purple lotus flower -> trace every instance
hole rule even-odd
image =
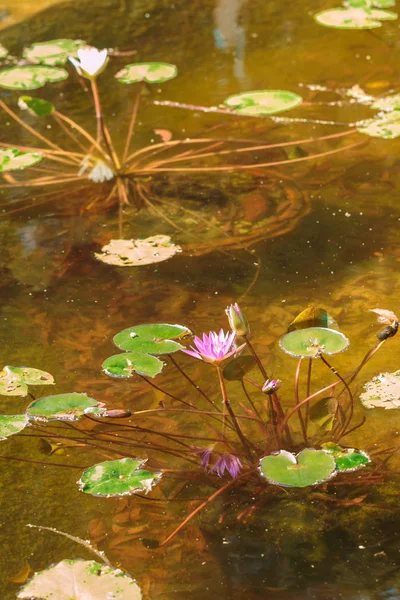
[[[232,454],[226,453],[221,455],[214,465],[210,471],[210,473],[216,473],[221,478],[226,470],[234,480],[239,474],[242,465],[238,457]]]
[[[272,379],[267,379],[264,384],[262,388],[262,390],[265,394],[270,395],[274,394],[280,387],[282,382],[281,380],[277,379],[276,380]]]
[[[228,358],[242,349],[246,345],[244,344],[238,348],[232,348],[236,334],[235,332],[225,333],[222,328],[219,333],[209,331],[209,334],[203,333],[202,339],[196,336],[194,338],[195,347],[191,346],[190,349],[182,349],[183,352],[200,360],[218,365]]]
[[[200,457],[201,457],[201,460],[200,465],[206,470],[207,470],[210,460],[212,452],[212,449],[208,448],[198,448],[194,450],[194,453]]]

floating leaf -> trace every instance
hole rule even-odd
[[[334,397],[327,397],[319,400],[310,407],[309,412],[309,416],[310,420],[322,428],[326,431],[331,431],[334,421],[338,405],[338,400]]]
[[[147,461],[144,459],[123,458],[118,460],[108,461],[97,464],[91,467],[84,472],[78,484],[83,492],[96,496],[120,496],[143,492],[148,493],[152,488],[154,484],[158,482],[162,475],[161,473],[155,473],[140,469]]]
[[[368,11],[361,8],[336,8],[320,12],[314,16],[315,20],[320,24],[329,27],[345,29],[371,29],[381,27],[381,20],[393,20],[397,18],[396,13],[383,10],[373,9]]]
[[[373,0],[372,5],[378,8],[380,8],[384,9],[394,7],[396,3],[395,0]]]
[[[386,114],[382,114],[366,122],[357,128],[359,132],[374,137],[378,137],[388,139],[394,139],[400,136],[400,111],[394,110],[393,112]]]
[[[34,98],[30,96],[21,96],[18,101],[18,105],[21,110],[28,110],[32,114],[41,117],[50,115],[55,109],[54,105],[47,101],[39,98]]]
[[[0,59],[3,59],[7,57],[9,53],[7,49],[1,44],[0,45]]]
[[[21,170],[39,163],[43,157],[41,153],[33,152],[23,152],[14,148],[2,148],[0,151],[0,172],[4,172],[14,170]]]
[[[13,396],[26,396],[28,393],[28,387],[26,383],[17,375],[11,372],[10,367],[6,366],[0,373],[0,395]]]
[[[381,309],[377,308],[375,309],[369,309],[371,313],[372,312],[376,313],[378,316],[377,322],[381,324],[391,324],[394,322],[398,322],[398,317],[392,311],[385,309]]]
[[[30,385],[50,385],[54,384],[54,380],[53,376],[49,373],[38,369],[27,367],[16,367],[8,366],[3,369],[8,369],[10,373],[21,379],[25,384]]]
[[[363,467],[370,462],[369,456],[363,451],[350,448],[344,448],[332,442],[329,442],[321,445],[323,449],[334,457],[336,465],[337,471],[354,471]]]
[[[283,90],[261,90],[246,92],[230,96],[223,102],[226,106],[233,109],[239,114],[255,116],[260,115],[270,115],[289,110],[301,104],[303,100],[301,96],[292,92]]]
[[[0,71],[0,87],[16,90],[32,90],[42,87],[47,83],[58,82],[64,80],[68,77],[68,73],[65,69],[38,65],[29,66],[13,67]]]
[[[144,239],[130,240],[112,240],[102,248],[101,253],[95,253],[95,257],[99,260],[107,264],[126,267],[146,265],[161,262],[170,258],[181,251],[180,247],[172,243],[170,237],[165,235],[156,235]]]
[[[50,66],[63,65],[67,62],[69,56],[76,57],[78,48],[84,47],[86,44],[83,40],[61,39],[57,39],[44,42],[35,43],[23,50],[23,57],[32,62],[42,63]]]
[[[136,352],[127,352],[124,354],[120,354],[112,356],[105,360],[102,365],[103,372],[112,377],[130,378],[136,373],[144,376],[153,378],[162,371],[164,364],[163,362],[154,356],[148,354]]]
[[[305,449],[296,456],[288,451],[282,450],[277,453],[265,457],[260,460],[260,473],[272,484],[290,487],[305,487],[319,484],[332,478],[336,473],[336,466],[334,458],[329,454],[321,450],[310,448]]]
[[[279,343],[282,350],[293,357],[306,358],[316,358],[321,354],[333,355],[345,351],[348,347],[350,342],[347,337],[340,332],[331,329],[320,327],[311,327],[306,329],[295,330],[283,336]]]
[[[312,306],[302,311],[291,323],[288,328],[288,332],[313,327],[321,327],[338,330],[337,322],[323,309],[319,307]]]
[[[77,558],[76,560],[64,560],[57,564],[35,574],[28,584],[21,589],[17,596],[17,599],[58,600],[141,600],[142,596],[140,589],[134,580],[119,569],[101,564],[95,561],[85,561]]]
[[[223,375],[226,380],[231,381],[241,381],[248,371],[252,369],[256,363],[254,357],[250,356],[240,356],[235,358],[224,367],[223,371]]]
[[[94,414],[99,416],[106,411],[99,402],[89,396],[85,393],[80,393],[73,392],[69,393],[47,396],[34,401],[28,406],[27,415],[32,418],[39,420],[67,420],[72,421],[77,420],[85,414]]]
[[[387,409],[396,409],[400,408],[400,370],[392,373],[386,372],[373,377],[370,381],[365,384],[363,393],[360,395],[360,399],[363,405],[367,408],[381,407]]]
[[[385,97],[376,99],[371,105],[371,108],[387,112],[391,112],[394,110],[400,110],[400,94],[394,94]]]
[[[0,439],[4,439],[21,431],[25,428],[28,423],[28,418],[26,414],[20,415],[0,415]]]
[[[144,81],[148,83],[161,83],[169,80],[177,76],[177,67],[173,64],[161,62],[145,62],[141,63],[135,63],[126,65],[122,70],[118,72],[115,76],[121,83],[128,84]]]
[[[167,354],[175,352],[182,349],[182,345],[172,340],[177,339],[181,339],[191,334],[189,329],[180,325],[158,324],[148,324],[146,325],[141,325],[128,328],[120,332],[114,336],[113,341],[116,346],[124,350],[158,355],[159,354]]]

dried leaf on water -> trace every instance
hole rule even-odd
[[[107,264],[126,267],[146,265],[161,262],[170,258],[183,250],[180,247],[171,242],[171,237],[164,235],[156,235],[144,239],[130,240],[112,240],[102,248],[101,253],[95,253],[95,257],[99,260]]]

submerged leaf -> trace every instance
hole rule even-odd
[[[46,83],[63,81],[68,77],[68,73],[65,69],[45,66],[41,65],[29,66],[13,67],[0,71],[0,87],[16,90],[31,90],[43,87]]]
[[[18,105],[21,110],[28,110],[32,114],[41,117],[50,115],[55,109],[54,105],[47,101],[39,98],[35,98],[30,96],[21,96],[18,101]]]
[[[248,371],[250,371],[256,364],[256,360],[251,356],[240,356],[235,358],[224,367],[223,371],[223,375],[226,380],[231,381],[241,381]]]
[[[0,438],[2,440],[23,430],[29,422],[26,414],[21,414],[19,415],[0,415]]]
[[[112,356],[105,360],[102,365],[103,372],[112,377],[128,378],[132,377],[134,373],[153,378],[162,371],[164,364],[163,362],[154,356],[148,354],[136,352],[127,352],[124,354],[120,354]]]
[[[387,372],[380,374],[374,377],[364,385],[364,390],[360,396],[360,399],[363,405],[367,408],[381,407],[387,409],[396,409],[400,408],[400,370],[392,373]]]
[[[61,394],[53,395],[41,398],[32,402],[27,409],[27,415],[34,419],[46,421],[49,420],[65,420],[72,421],[77,420],[85,414],[94,414],[99,416],[106,411],[98,401],[90,397],[85,393],[80,393],[73,392]]]
[[[288,328],[288,332],[313,327],[322,327],[337,330],[338,326],[337,322],[329,315],[325,309],[313,306],[302,311],[291,323]]]
[[[70,56],[76,56],[78,48],[83,48],[86,44],[83,40],[61,39],[57,39],[44,42],[35,43],[23,50],[23,57],[32,62],[41,63],[51,66],[64,65]]]
[[[229,96],[224,102],[227,107],[233,109],[239,114],[254,116],[261,115],[270,115],[289,110],[301,104],[303,100],[301,96],[292,92],[284,90],[257,90]]]
[[[15,170],[22,170],[28,167],[33,166],[40,162],[43,158],[42,154],[37,152],[23,152],[14,148],[2,148],[0,151],[0,172],[3,172]]]
[[[95,253],[95,257],[99,260],[107,264],[125,267],[146,265],[161,262],[170,258],[181,251],[180,247],[171,242],[171,237],[164,235],[156,235],[145,239],[129,240],[112,240],[102,248],[101,253]]]
[[[319,484],[332,478],[336,473],[336,466],[334,458],[329,454],[322,450],[318,450],[311,448],[306,448],[296,456],[284,449],[279,452],[265,457],[260,460],[260,472],[271,484],[292,487],[305,487]]]
[[[113,600],[141,600],[142,596],[140,589],[134,580],[119,569],[101,564],[95,561],[86,561],[78,559],[75,560],[64,560],[57,564],[35,574],[28,584],[21,589],[17,596],[18,599],[30,600],[34,598],[38,600]]]
[[[146,462],[146,459],[140,459],[124,458],[122,459],[102,462],[91,467],[84,472],[78,484],[83,492],[96,496],[119,496],[132,494],[140,492],[148,493],[152,488],[154,484],[158,482],[162,475],[161,473],[155,473],[140,469]]]
[[[323,449],[334,457],[337,470],[342,472],[358,470],[370,462],[370,458],[364,451],[351,448],[344,448],[332,442],[329,442],[321,445]]]
[[[7,57],[9,53],[7,49],[1,44],[0,45],[0,59],[3,59]]]
[[[319,400],[310,407],[309,412],[309,417],[311,421],[318,425],[326,431],[330,431],[332,428],[338,405],[338,400],[334,397],[327,397]]]
[[[141,63],[134,63],[126,65],[122,70],[118,72],[115,76],[121,83],[128,84],[144,81],[147,83],[162,83],[176,77],[177,73],[177,67],[173,64],[161,62],[145,62]]]
[[[317,358],[322,354],[333,355],[345,351],[348,347],[350,342],[346,336],[340,332],[331,329],[320,327],[310,327],[310,328],[295,330],[285,335],[281,338],[279,343],[282,350],[286,353],[294,357],[305,358]]]

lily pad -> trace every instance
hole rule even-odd
[[[27,415],[31,418],[44,421],[51,420],[62,420],[73,421],[77,420],[85,414],[94,414],[99,416],[106,411],[98,401],[90,397],[85,393],[80,393],[72,392],[69,393],[47,396],[34,401],[27,407]]]
[[[239,114],[255,116],[260,115],[271,115],[292,109],[301,104],[303,100],[301,96],[292,92],[284,90],[260,90],[247,92],[230,96],[223,102],[226,106],[233,109]]]
[[[239,356],[231,361],[224,367],[223,371],[223,375],[226,380],[231,381],[241,381],[248,371],[249,371],[255,366],[256,362],[253,356]]]
[[[285,450],[279,452],[265,457],[260,460],[260,473],[267,479],[269,483],[289,487],[305,487],[313,485],[317,485],[332,478],[336,473],[336,466],[334,457],[322,450],[318,450],[311,448],[307,448],[300,452],[297,456]]]
[[[120,332],[114,336],[113,341],[116,346],[124,350],[158,355],[159,354],[168,354],[180,350],[184,346],[173,340],[182,338],[192,334],[189,329],[180,325],[158,324],[146,324],[128,328]]]
[[[394,95],[389,95],[385,97],[376,99],[371,106],[373,109],[387,112],[391,112],[394,110],[400,110],[400,94],[392,94]]]
[[[311,327],[306,329],[295,330],[283,336],[279,343],[282,350],[293,357],[306,358],[318,358],[320,354],[334,355],[345,351],[348,347],[350,342],[347,337],[340,332],[331,329],[320,327]]]
[[[364,390],[360,396],[360,399],[363,405],[367,408],[381,407],[387,409],[400,409],[400,370],[392,373],[387,372],[381,373],[374,377],[364,385]]]
[[[26,383],[17,375],[12,372],[9,367],[6,366],[0,373],[0,395],[11,396],[26,396],[28,393],[28,387]]]
[[[163,362],[154,356],[148,354],[136,352],[127,352],[123,354],[114,355],[108,358],[103,362],[102,367],[103,371],[109,376],[119,378],[130,378],[136,373],[144,376],[153,378],[162,371],[164,364]]]
[[[47,83],[52,83],[64,80],[68,77],[68,72],[62,68],[51,67],[39,65],[29,66],[13,67],[0,71],[0,87],[15,90],[30,90],[37,89],[44,86]]]
[[[313,306],[302,311],[291,323],[288,328],[288,332],[313,327],[321,327],[338,330],[338,323],[322,308]]]
[[[76,56],[78,48],[83,48],[87,43],[81,40],[63,39],[57,39],[44,42],[35,43],[23,50],[23,57],[32,62],[41,63],[51,66],[64,65],[70,56]]]
[[[341,8],[337,8],[323,11],[315,15],[315,20],[320,24],[329,27],[344,29],[371,29],[381,27],[381,20],[393,20],[397,18],[397,14],[389,11],[375,9],[367,10],[360,8]]]
[[[32,152],[23,152],[14,148],[2,148],[0,151],[0,172],[3,172],[15,170],[21,170],[35,165],[43,159],[42,153]]]
[[[41,117],[50,115],[54,112],[55,108],[53,104],[45,100],[38,98],[34,98],[30,96],[21,96],[18,101],[18,105],[21,110],[28,110],[32,114]]]
[[[141,266],[161,262],[170,258],[181,251],[180,247],[171,242],[171,237],[164,235],[156,235],[144,239],[130,240],[112,240],[102,248],[101,253],[95,253],[95,257],[99,260],[107,264],[124,267]]]
[[[367,453],[361,450],[357,450],[353,448],[344,448],[332,442],[327,442],[329,443],[322,444],[322,448],[327,452],[333,456],[335,461],[337,470],[342,472],[358,470],[370,462],[370,458]]]
[[[86,561],[79,559],[63,561],[35,574],[33,578],[25,585],[17,595],[17,599],[58,600],[141,600],[142,596],[139,586],[131,577],[120,570],[94,561]]]
[[[108,461],[97,464],[91,467],[84,472],[78,484],[83,492],[96,496],[105,496],[107,497],[128,495],[140,492],[148,493],[161,477],[162,473],[156,473],[140,469],[147,461],[144,459],[123,458],[118,460]]]
[[[50,385],[54,384],[54,380],[53,376],[49,373],[38,369],[27,367],[15,367],[9,366],[4,368],[4,370],[8,369],[10,373],[21,379],[25,384],[30,385]]]
[[[141,63],[134,63],[126,65],[122,70],[118,72],[115,76],[121,83],[130,84],[144,81],[148,83],[161,83],[169,80],[177,76],[177,67],[173,64],[161,62],[145,62]]]
[[[17,415],[0,415],[0,439],[3,440],[10,436],[15,434],[23,430],[29,422],[28,418],[26,414],[21,414]]]
[[[372,137],[378,137],[386,139],[394,139],[400,136],[400,110],[395,110],[387,114],[378,115],[375,119],[370,120],[363,125],[357,128],[360,133],[368,135]]]

